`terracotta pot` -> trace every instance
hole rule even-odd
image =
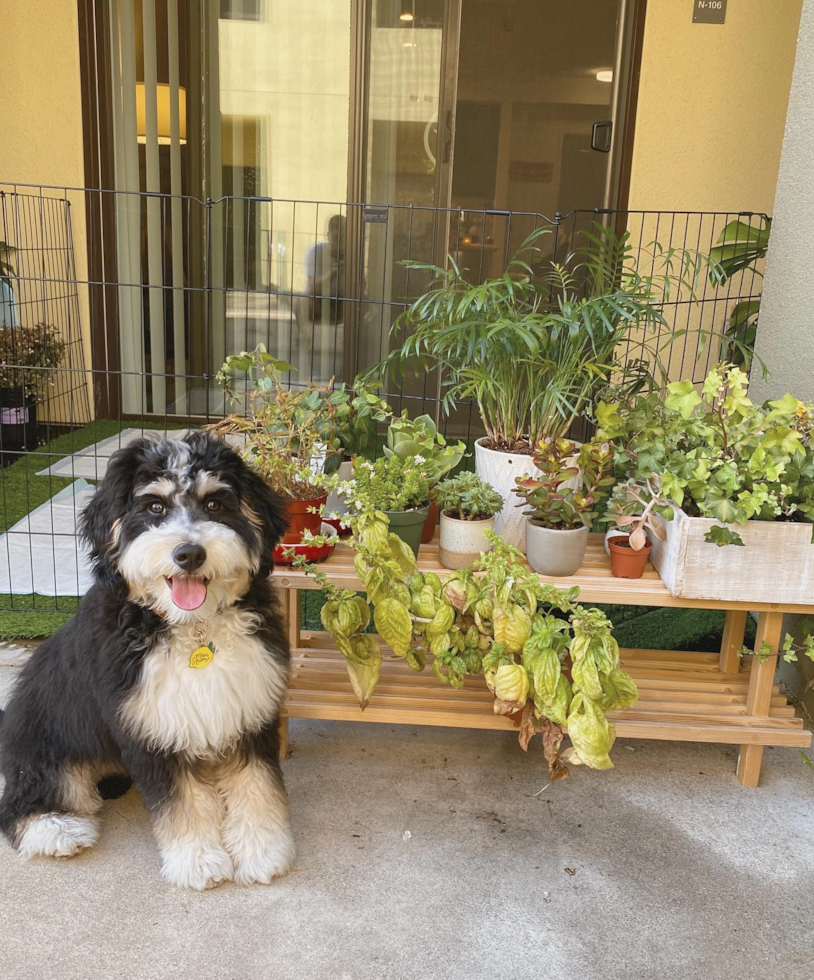
[[[422,529],[427,516],[427,506],[419,509],[404,511],[384,511],[389,520],[389,530],[394,533],[411,548],[416,557],[420,548]]]
[[[437,502],[433,501],[429,505],[429,510],[422,530],[421,541],[422,544],[427,544],[431,542],[438,524],[439,514],[439,508]]]
[[[630,547],[627,535],[613,537],[607,541],[611,559],[611,570],[614,577],[633,579],[641,578],[650,555],[652,548],[652,543],[648,540],[641,550],[636,551]]]
[[[327,502],[327,493],[320,496],[304,500],[286,499],[286,519],[289,526],[282,540],[282,544],[297,544],[301,542],[303,531],[308,530],[319,536],[322,520],[319,508]],[[317,513],[309,513],[309,508],[317,508]]]

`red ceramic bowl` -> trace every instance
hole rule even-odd
[[[307,544],[285,544],[281,543],[273,551],[272,557],[275,565],[289,565],[293,562],[294,554],[289,557],[284,553],[293,549],[296,555],[304,555],[307,561],[317,563],[326,560],[334,550],[334,546],[330,544],[318,546]],[[334,527],[326,528],[323,523],[322,532],[327,535],[334,532]]]

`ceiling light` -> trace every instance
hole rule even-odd
[[[400,20],[406,22],[410,22],[414,20],[414,16],[411,12],[405,12],[400,15]]]
[[[611,83],[613,80],[613,70],[601,70],[596,73],[596,80],[602,82],[607,83]]]

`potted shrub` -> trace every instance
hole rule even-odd
[[[341,453],[337,432],[337,407],[330,399],[331,389],[308,384],[300,388],[287,389],[281,385],[280,375],[292,369],[290,365],[274,358],[260,345],[255,351],[229,357],[217,377],[231,394],[236,372],[245,370],[254,383],[248,394],[248,414],[231,414],[209,428],[222,435],[243,438],[242,455],[285,501],[288,525],[282,544],[298,544],[305,531],[319,536],[328,491],[338,480],[325,474],[327,461]]]
[[[366,510],[383,513],[389,521],[390,530],[409,546],[413,554],[417,555],[421,541],[422,529],[428,513],[429,482],[422,462],[415,457],[408,457],[403,460],[394,455],[380,457],[374,462],[356,457],[353,464],[353,480],[339,486],[345,496],[350,513]]]
[[[671,593],[676,596],[739,601],[808,603],[814,601],[814,549],[811,520],[814,516],[814,406],[801,402],[789,394],[758,407],[747,397],[747,376],[734,365],[722,365],[710,371],[700,391],[689,381],[669,383],[665,400],[653,395],[611,405],[599,404],[597,414],[602,437],[615,439],[620,472],[637,480],[657,474],[661,479],[660,495],[671,504],[673,519],[665,523],[666,540],[653,540],[652,561]]]
[[[36,449],[37,404],[46,400],[54,386],[53,371],[60,365],[66,350],[66,344],[51,325],[39,324],[33,328],[22,327],[0,328],[0,450],[16,452]]]
[[[606,534],[606,548],[611,560],[611,570],[614,577],[635,579],[641,578],[652,550],[652,539],[666,540],[666,533],[661,518],[657,515],[656,508],[667,504],[659,497],[654,484],[658,482],[655,476],[652,482],[648,480],[641,484],[631,480],[619,484],[615,487],[605,515],[602,520],[616,525]]]
[[[597,515],[595,508],[612,484],[613,453],[608,443],[588,442],[578,449],[575,443],[563,438],[544,438],[538,445],[534,461],[540,473],[540,478],[528,477],[518,478],[515,492],[525,500],[518,507],[526,507],[526,551],[529,563],[536,572],[551,576],[568,576],[574,574],[582,563],[589,531]],[[578,471],[582,471],[583,487],[577,489],[567,485]],[[571,462],[576,453],[577,464]]]
[[[502,497],[490,486],[473,473],[465,472],[438,483],[431,493],[440,511],[440,561],[446,568],[459,569],[471,564],[492,547],[487,531],[494,531],[494,517],[503,507]]]
[[[399,418],[392,421],[388,429],[386,444],[383,448],[386,456],[396,456],[403,460],[413,457],[421,461],[431,489],[460,462],[465,452],[465,444],[459,441],[456,445],[448,444],[429,415],[423,415],[415,419],[409,419],[405,410]],[[435,501],[431,500],[420,543],[428,543],[432,540],[438,521],[439,508]]]
[[[382,363],[368,370],[368,376],[399,375],[408,367],[418,371],[438,370],[446,388],[443,403],[447,412],[463,399],[475,400],[487,435],[476,442],[476,472],[502,495],[505,507],[496,518],[496,531],[514,547],[524,547],[523,517],[511,506],[517,477],[535,474],[533,452],[541,438],[566,436],[574,421],[589,413],[610,376],[615,377],[623,390],[641,390],[666,372],[659,353],[671,334],[661,308],[673,289],[684,287],[690,296],[705,259],[696,252],[663,249],[656,243],[646,248],[632,247],[629,235],[598,224],[583,236],[583,244],[560,265],[542,257],[540,242],[549,229],[538,229],[524,243],[501,277],[473,284],[450,256],[448,268],[407,263],[433,277],[429,289],[409,306],[394,325],[405,339]],[[641,357],[623,364],[620,357],[633,336]]]

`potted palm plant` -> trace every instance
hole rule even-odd
[[[388,429],[386,444],[383,448],[386,456],[395,456],[402,460],[413,457],[420,460],[432,489],[444,476],[456,467],[463,457],[466,448],[464,443],[448,444],[430,416],[426,414],[411,420],[404,410],[400,418],[392,420]],[[428,543],[432,540],[438,521],[439,509],[437,503],[431,499],[427,517],[422,532],[421,543]]]
[[[582,563],[589,531],[597,515],[596,507],[607,494],[607,488],[613,484],[613,451],[608,443],[589,442],[578,448],[572,440],[547,438],[540,441],[534,459],[540,478],[528,477],[518,478],[515,492],[525,500],[517,507],[526,507],[526,550],[529,563],[536,572],[551,576],[566,576],[574,574]],[[581,469],[584,486],[578,489],[568,484]],[[577,464],[571,462],[576,455]]]
[[[628,235],[597,224],[562,265],[543,258],[539,244],[549,229],[539,229],[527,239],[501,276],[475,285],[450,256],[447,269],[419,263],[407,263],[433,277],[429,289],[406,309],[393,327],[404,339],[384,361],[368,370],[367,376],[398,375],[408,368],[439,371],[445,388],[443,407],[449,412],[459,401],[473,399],[477,404],[486,434],[476,442],[476,471],[504,498],[504,508],[496,518],[496,531],[512,546],[523,548],[524,529],[521,515],[511,506],[517,476],[535,475],[533,452],[540,439],[565,437],[575,420],[589,413],[610,376],[617,377],[621,390],[641,390],[666,371],[659,353],[674,333],[661,310],[676,285],[685,288],[690,296],[705,258],[696,252],[661,248],[658,244],[634,248]],[[641,358],[622,364],[627,340],[634,336]]]
[[[488,484],[472,472],[464,472],[438,483],[430,492],[440,511],[440,542],[439,555],[441,562],[446,568],[457,569],[467,567],[493,547],[486,531],[494,531],[494,517],[503,507],[502,497]]]

